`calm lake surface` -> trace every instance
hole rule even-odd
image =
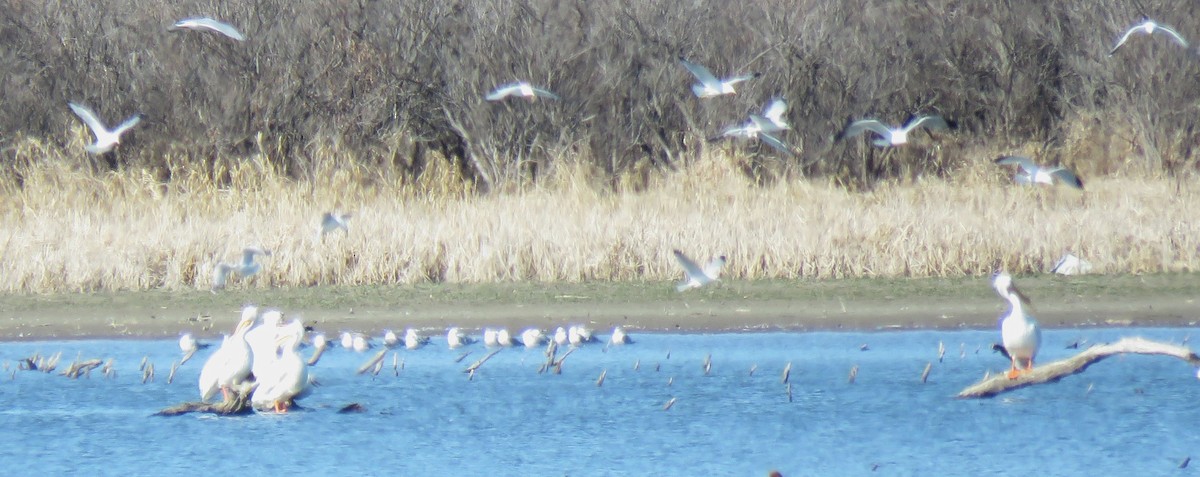
[[[1056,384],[1036,386],[986,400],[957,400],[952,396],[987,373],[1006,369],[1007,362],[989,349],[997,330],[849,333],[631,334],[636,343],[623,347],[585,346],[567,357],[561,375],[536,373],[544,358],[541,350],[505,349],[482,366],[470,382],[461,370],[488,352],[481,344],[469,345],[470,357],[455,363],[463,350],[447,350],[443,338],[418,351],[397,351],[404,367],[395,373],[390,352],[378,377],[353,373],[371,354],[332,348],[311,371],[323,384],[299,404],[306,408],[284,415],[154,417],[155,411],[198,398],[196,379],[211,347],[181,367],[170,385],[165,378],[180,354],[175,341],[77,341],[0,343],[0,361],[9,362],[0,382],[0,461],[17,474],[162,475],[182,474],[275,475],[336,471],[339,475],[765,475],[774,468],[786,475],[1178,475],[1196,470],[1177,468],[1186,456],[1200,457],[1200,383],[1193,368],[1174,358],[1134,356],[1111,358]],[[1063,347],[1079,339],[1086,345],[1132,335],[1179,343],[1190,336],[1189,328],[1046,330],[1040,361],[1044,363],[1077,352]],[[17,358],[62,352],[61,371],[74,357],[115,359],[116,379],[105,379],[99,371],[75,381],[55,374],[19,371],[10,379]],[[138,367],[144,355],[157,367],[157,380],[143,385]],[[336,410],[352,402],[366,407],[364,414],[338,414]],[[790,361],[791,401],[780,375]],[[920,384],[921,371],[932,361],[928,383]],[[846,380],[852,366],[859,367],[855,384]],[[702,363],[711,354],[711,373],[705,377]],[[946,346],[944,361],[938,362],[939,341]],[[595,384],[602,370],[607,372],[602,387]]]

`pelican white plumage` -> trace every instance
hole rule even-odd
[[[685,279],[676,285],[677,291],[681,292],[693,288],[698,288],[719,280],[720,273],[726,262],[726,257],[722,255],[714,258],[703,269],[695,262],[678,250],[674,250],[673,253],[677,261],[685,272]]]
[[[311,338],[311,342],[313,347],[319,350],[325,350],[329,345],[327,338],[323,333],[315,333]]]
[[[496,334],[496,341],[499,346],[504,347],[512,347],[516,344],[507,328],[500,328]]]
[[[622,327],[618,325],[614,327],[610,339],[610,345],[623,345],[628,344],[633,342],[628,335]]]
[[[456,349],[471,343],[472,342],[460,328],[456,327],[452,327],[447,330],[447,341],[450,349]]]
[[[490,328],[485,328],[483,331],[483,342],[485,346],[490,348],[499,346],[498,339],[498,331]]]
[[[280,335],[283,322],[283,313],[277,309],[269,309],[262,312],[256,321],[256,325],[245,334],[245,341],[250,348],[252,355],[259,356],[271,355],[275,354],[276,341]],[[252,374],[257,377],[264,371],[264,366],[268,365],[269,360],[262,360],[254,359],[251,369]]]
[[[342,348],[347,349],[352,349],[353,347],[354,337],[352,333],[343,331],[340,335],[339,339],[339,343]]]
[[[1049,272],[1062,275],[1068,275],[1087,274],[1091,272],[1093,267],[1089,262],[1069,252],[1065,252],[1063,256],[1057,261]]]
[[[201,342],[194,337],[191,332],[185,332],[180,336],[178,344],[183,355],[180,362],[180,365],[184,364],[193,357],[195,353],[202,349],[209,347],[209,344]]]
[[[1025,311],[1025,307],[1029,304],[1029,300],[1015,285],[1012,278],[1007,272],[997,271],[993,276],[993,286],[998,293],[1010,303],[1009,310],[999,318],[1003,345],[1011,358],[1011,370],[1005,375],[1010,379],[1015,379],[1022,373],[1032,370],[1035,358],[1041,343],[1041,329],[1036,319]]]
[[[1186,49],[1190,45],[1180,34],[1170,27],[1165,25],[1160,24],[1148,18],[1143,17],[1142,22],[1131,27],[1121,36],[1108,55],[1111,56],[1134,34],[1141,33],[1150,36],[1157,32],[1161,32],[1166,34],[1172,38],[1175,42]]]
[[[361,333],[355,333],[353,336],[351,348],[356,352],[363,353],[374,347],[369,337]]]
[[[414,350],[419,348],[430,342],[430,338],[421,336],[418,331],[412,328],[407,328],[404,339],[405,347],[410,350]]]
[[[310,389],[308,368],[298,351],[299,337],[293,333],[283,333],[275,340],[273,352],[261,357],[255,361],[261,360],[267,363],[261,374],[256,374],[257,380],[256,388],[251,396],[251,404],[257,409],[271,408],[277,413],[285,413],[295,400],[307,395]]]
[[[236,264],[226,263],[218,263],[214,268],[212,282],[212,290],[215,291],[226,288],[228,278],[231,273],[236,273],[244,279],[254,275],[260,271],[262,266],[256,259],[257,256],[271,256],[271,252],[260,247],[254,246],[243,248],[243,254],[242,261]]]
[[[92,154],[101,154],[109,152],[119,145],[121,135],[139,123],[143,117],[142,113],[137,113],[130,117],[113,129],[108,129],[91,108],[84,105],[68,102],[69,107],[85,124],[92,132],[96,139],[94,143],[85,146],[85,150]]]
[[[199,31],[206,30],[214,32],[239,42],[245,40],[244,36],[232,25],[207,17],[194,17],[182,19],[176,22],[168,29],[169,31],[184,30],[195,30]]]
[[[731,77],[722,80],[717,78],[709,69],[703,66],[689,61],[680,55],[679,60],[684,67],[695,76],[699,82],[691,86],[695,95],[700,98],[706,98],[729,94],[737,94],[733,86],[738,83],[759,77],[762,73],[754,72],[749,74]]]
[[[561,98],[557,95],[549,90],[532,86],[530,83],[523,81],[516,82],[499,86],[485,97],[487,101],[499,101],[511,96],[525,98],[531,101],[535,100],[539,97],[557,100]]]
[[[241,383],[248,377],[251,371],[253,357],[249,346],[245,340],[245,335],[255,323],[258,313],[257,306],[245,306],[242,311],[242,315],[232,335],[224,339],[220,348],[215,351],[204,364],[200,373],[198,385],[202,401],[206,402],[213,397],[218,390],[222,393],[224,400],[229,400],[231,388]]]
[[[553,337],[553,341],[559,346],[564,346],[568,344],[568,334],[566,330],[562,327],[558,327],[555,331],[555,333]]]
[[[522,344],[527,348],[532,348],[539,347],[546,342],[546,338],[544,333],[541,329],[531,328],[523,331],[521,337]]]
[[[998,165],[1018,164],[1019,168],[1018,172],[1014,177],[1015,183],[1023,185],[1040,184],[1053,185],[1056,180],[1080,190],[1084,188],[1083,183],[1074,172],[1062,166],[1054,167],[1041,166],[1035,163],[1031,158],[1022,156],[1003,156],[993,162]]]
[[[847,127],[837,138],[841,139],[854,137],[868,131],[873,132],[879,136],[872,143],[878,147],[899,146],[908,143],[908,134],[913,130],[919,127],[923,127],[929,130],[947,130],[951,126],[941,116],[933,115],[915,116],[904,127],[891,127],[876,119],[865,119],[852,122]]]
[[[318,238],[322,238],[326,235],[340,229],[348,236],[348,220],[352,217],[351,213],[326,212],[322,217],[318,229]]]

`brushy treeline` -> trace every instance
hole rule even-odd
[[[745,150],[742,172],[762,181],[788,174],[827,175],[854,185],[884,178],[948,173],[967,160],[960,152],[987,143],[989,155],[1020,149],[1097,175],[1132,166],[1171,173],[1195,169],[1191,148],[1200,142],[1196,105],[1200,97],[1200,57],[1161,38],[1137,38],[1111,58],[1107,52],[1120,33],[1147,14],[1200,41],[1200,3],[1144,1],[1142,11],[1120,0],[1046,2],[1037,0],[896,2],[888,0],[711,2],[583,0],[407,1],[206,1],[118,0],[78,2],[12,0],[0,8],[0,143],[5,161],[19,165],[54,154],[83,157],[84,128],[66,107],[67,100],[88,103],[110,123],[140,111],[148,116],[114,155],[88,159],[94,171],[145,166],[167,179],[182,169],[208,171],[218,183],[232,162],[258,156],[293,178],[317,175],[331,156],[343,157],[361,167],[394,170],[418,178],[431,161],[449,161],[465,181],[486,190],[536,182],[567,161],[586,165],[620,189],[621,179],[678,167],[715,147]],[[957,132],[939,135],[937,147],[915,147],[885,153],[866,147],[864,141],[835,142],[832,138],[850,119],[871,116],[898,123],[915,113],[941,113],[959,124]],[[788,99],[793,130],[781,137],[799,152],[792,159],[748,141],[714,146],[703,139],[739,122],[775,96]],[[739,86],[739,95],[699,100],[689,91],[693,78],[676,60],[681,55],[711,68],[718,75],[758,70],[763,76]],[[563,100],[493,104],[482,99],[491,87],[522,78],[558,92]],[[237,25],[248,38],[243,44],[210,34],[166,31],[175,20],[206,14]]]

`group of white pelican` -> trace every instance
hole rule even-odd
[[[221,344],[209,357],[201,370],[198,384],[201,400],[208,403],[219,391],[226,402],[232,398],[234,393],[249,394],[252,406],[259,410],[270,409],[277,413],[285,413],[295,400],[306,396],[311,388],[307,364],[298,351],[305,334],[305,328],[297,319],[284,322],[282,312],[272,309],[261,311],[255,306],[245,306],[232,334],[224,337]],[[184,353],[194,353],[197,348],[196,340],[188,334],[179,340]]]

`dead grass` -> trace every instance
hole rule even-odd
[[[354,161],[332,157],[313,180],[293,180],[262,158],[233,162],[208,174],[177,167],[166,181],[160,173],[137,169],[95,175],[66,158],[20,161],[11,171],[21,178],[0,191],[0,247],[7,272],[0,277],[0,291],[33,293],[157,289],[208,289],[211,269],[220,260],[235,260],[244,246],[260,245],[274,251],[261,275],[232,287],[263,287],[516,281],[667,280],[680,276],[670,252],[677,247],[694,256],[728,255],[727,275],[740,279],[966,276],[986,274],[999,265],[1018,273],[1046,271],[1066,249],[1091,261],[1102,274],[1193,270],[1199,265],[1200,225],[1194,218],[1200,199],[1191,182],[1140,174],[1119,174],[1087,180],[1086,194],[1065,189],[1017,188],[982,154],[969,154],[965,164],[946,177],[882,182],[866,192],[849,191],[828,179],[783,178],[765,186],[745,177],[734,158],[713,150],[675,173],[649,174],[637,192],[609,193],[604,179],[586,166],[557,168],[555,177],[529,189],[474,195],[446,161],[433,161],[418,182],[383,169],[353,166]],[[316,226],[322,212],[335,210],[354,212],[350,233],[317,238]],[[29,145],[26,154],[43,152]]]

